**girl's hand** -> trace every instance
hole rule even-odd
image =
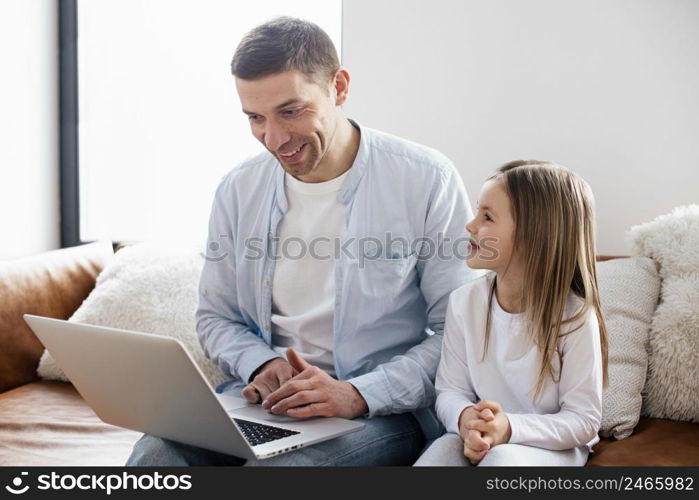
[[[473,466],[479,463],[491,448],[491,439],[486,436],[484,437],[480,431],[467,429],[467,422],[476,419],[481,419],[486,422],[494,419],[494,413],[488,408],[479,412],[472,406],[463,410],[459,419],[459,426],[460,434],[464,442],[464,447],[463,451],[464,455]]]
[[[472,429],[469,433],[469,437],[464,442],[463,454],[469,461],[472,465],[476,465],[483,459],[490,449],[490,445],[484,442],[481,433]],[[484,445],[486,447],[479,450],[479,446]]]
[[[476,431],[480,432],[484,440],[489,441],[490,447],[509,442],[511,435],[511,426],[506,414],[498,402],[490,400],[483,400],[471,407],[484,416],[488,415],[488,418],[492,414],[493,418],[489,420],[481,418],[471,420],[466,423],[466,427],[469,431]]]

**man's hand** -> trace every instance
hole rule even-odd
[[[367,403],[357,390],[351,383],[344,381],[338,381],[319,368],[311,365],[300,357],[293,348],[288,348],[287,357],[291,366],[299,373],[265,398],[262,407],[274,414],[284,414],[296,418],[304,418],[320,416],[327,417],[334,416],[351,419],[366,413],[368,409]]]
[[[262,401],[293,377],[299,373],[288,362],[282,358],[275,358],[262,365],[258,373],[253,379],[241,392],[242,396],[250,403],[257,403]]]
[[[473,466],[479,463],[491,448],[492,440],[488,435],[484,436],[480,431],[473,429],[469,429],[467,424],[472,421],[480,419],[486,422],[490,421],[494,419],[494,415],[491,410],[487,408],[481,411],[476,410],[476,406],[471,406],[464,409],[459,418],[459,431],[464,443],[464,455]]]
[[[471,408],[479,413],[479,417],[466,422],[466,428],[469,432],[474,431],[480,432],[484,440],[488,442],[490,447],[509,442],[511,435],[511,428],[509,420],[506,414],[498,402],[490,400],[482,400]]]

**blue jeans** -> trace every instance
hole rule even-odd
[[[356,419],[366,424],[363,429],[295,451],[262,460],[248,460],[176,442],[166,439],[144,434],[134,446],[132,453],[127,462],[126,466],[326,466],[382,466],[413,465],[425,445],[425,437],[416,419],[410,413],[370,418],[362,418]]]

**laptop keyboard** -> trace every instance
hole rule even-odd
[[[235,418],[234,420],[238,425],[243,434],[249,443],[254,446],[280,439],[297,434],[300,432],[272,426]]]

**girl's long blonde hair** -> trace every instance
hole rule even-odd
[[[525,320],[530,337],[539,348],[541,363],[534,398],[538,398],[548,378],[557,381],[552,365],[553,357],[558,352],[558,339],[581,328],[589,310],[593,309],[598,319],[603,367],[603,386],[608,385],[608,336],[599,298],[596,267],[594,199],[588,184],[573,172],[555,163],[533,160],[518,160],[503,165],[487,180],[502,180],[511,203],[515,229],[513,249],[524,264],[524,277],[522,301]],[[583,305],[573,316],[563,319],[570,290],[583,300]],[[495,278],[490,289],[483,358],[487,352],[489,339],[493,296],[498,282]],[[563,326],[572,324],[576,327],[564,333]]]

